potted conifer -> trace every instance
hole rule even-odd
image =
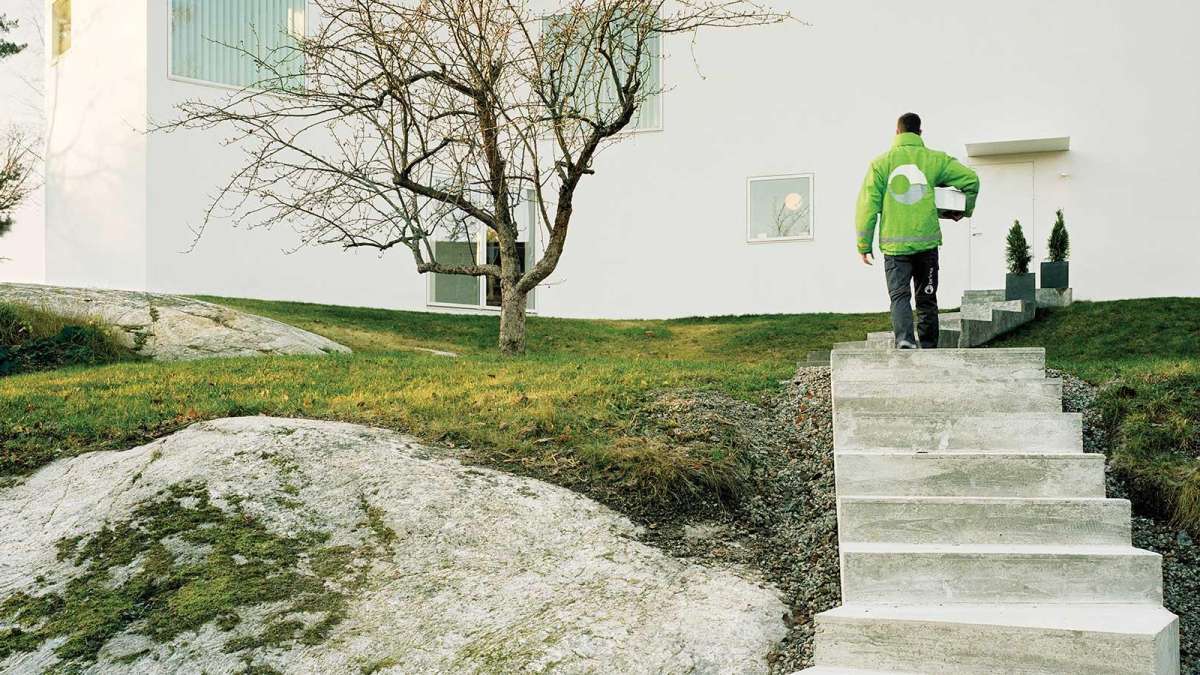
[[[1069,255],[1069,238],[1065,225],[1063,212],[1060,208],[1057,212],[1057,217],[1048,241],[1048,262],[1041,262],[1041,288],[1052,289],[1064,289],[1069,287],[1069,264],[1067,260]]]
[[[1006,300],[1026,300],[1032,303],[1036,303],[1036,275],[1028,271],[1032,256],[1019,221],[1014,222],[1008,233],[1006,248],[1008,271],[1006,278]]]

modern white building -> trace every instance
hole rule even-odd
[[[923,115],[926,142],[977,167],[983,183],[978,210],[970,222],[944,222],[941,302],[955,306],[962,289],[1002,287],[1004,236],[1013,219],[1020,219],[1040,261],[1056,209],[1064,208],[1072,239],[1072,282],[1078,300],[1200,294],[1200,204],[1192,191],[1200,182],[1200,49],[1194,38],[1200,7],[1194,0],[957,2],[922,0],[904,3],[778,0],[804,22],[746,29],[664,37],[658,73],[666,89],[636,131],[605,153],[577,195],[575,217],[561,266],[535,296],[538,313],[580,317],[663,317],[722,314],[881,311],[886,305],[881,265],[867,269],[856,260],[853,219],[856,195],[869,160],[889,147],[896,116],[910,110]],[[203,51],[220,48],[201,36],[230,36],[257,21],[261,33],[303,30],[313,22],[303,0],[50,0],[47,5],[45,282],[443,311],[489,311],[484,287],[444,284],[440,292],[428,277],[417,275],[408,252],[344,251],[335,246],[296,248],[298,236],[287,228],[241,231],[218,219],[192,249],[193,235],[214,192],[239,165],[240,155],[216,133],[145,133],[152,121],[170,120],[182,100],[221,96],[248,81],[238,64]]]

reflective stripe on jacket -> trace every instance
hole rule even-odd
[[[899,255],[918,252],[938,247],[942,242],[940,226],[934,199],[934,187],[955,187],[966,194],[966,217],[973,213],[980,185],[977,173],[946,153],[926,148],[920,134],[904,133],[897,136],[891,150],[873,160],[863,183],[856,208],[857,248],[860,253],[872,253],[875,228],[878,219],[880,248],[886,254]]]

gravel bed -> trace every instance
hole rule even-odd
[[[772,673],[791,673],[812,664],[813,615],[840,604],[840,592],[833,463],[832,411],[829,367],[803,367],[772,396],[757,404],[706,391],[678,391],[662,394],[649,411],[665,427],[686,430],[688,435],[732,447],[750,459],[750,495],[730,504],[711,504],[687,515],[647,524],[647,539],[677,555],[703,558],[716,563],[733,563],[752,570],[784,592],[789,632],[772,657]]]

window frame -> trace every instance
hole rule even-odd
[[[656,133],[665,131],[665,109],[664,100],[667,89],[665,84],[663,67],[665,35],[661,33],[657,34],[658,43],[658,56],[656,60],[655,67],[658,83],[659,91],[654,97],[656,103],[658,124],[654,127],[634,128],[628,125],[617,133],[615,137],[648,133]],[[563,15],[563,13],[543,15],[538,23],[538,37],[543,38],[547,19]],[[546,139],[553,139],[552,134]]]
[[[250,85],[241,86],[177,75],[173,74],[173,11],[176,0],[167,0],[166,25],[166,76],[168,80],[194,85],[214,88],[229,91],[266,91]],[[311,35],[312,7],[312,0],[302,0],[304,11],[304,37]],[[309,83],[309,73],[306,68],[300,75],[303,79],[304,87]]]
[[[70,51],[73,45],[73,7],[72,0],[50,0],[49,4],[50,10],[49,52],[51,65],[57,65],[62,58]],[[65,4],[67,8],[68,27],[67,36],[67,44],[66,49],[58,50],[61,43],[56,12],[56,8],[60,3]]]
[[[745,216],[745,236],[747,244],[762,244],[815,241],[816,212],[815,197],[815,172],[811,171],[786,174],[754,176],[746,178],[745,201],[746,205]],[[807,234],[791,236],[758,238],[754,237],[751,229],[753,224],[752,213],[753,209],[751,187],[754,182],[788,179],[803,178],[808,179],[808,189],[806,197],[809,208],[809,228]]]
[[[427,295],[426,306],[435,308],[462,309],[484,312],[499,312],[503,307],[487,304],[487,293],[488,275],[479,276],[479,304],[469,304],[440,302],[435,299],[435,273],[427,273]],[[537,212],[533,205],[533,201],[528,202],[534,217],[528,226],[527,238],[524,242],[526,246],[528,259],[536,265],[539,239],[537,235]],[[481,223],[476,223],[472,233],[472,242],[475,248],[476,260],[486,261],[488,240],[488,227]],[[526,314],[537,315],[536,309],[527,307]],[[536,287],[527,294],[532,298],[537,291]],[[536,200],[536,194],[531,198]]]

